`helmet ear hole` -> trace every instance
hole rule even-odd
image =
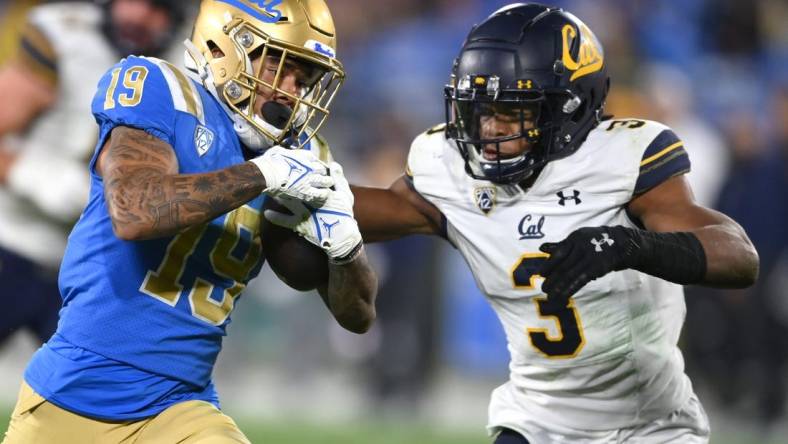
[[[213,40],[208,40],[206,43],[211,52],[212,56],[216,59],[219,59],[225,57],[225,54]]]

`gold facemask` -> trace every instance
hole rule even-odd
[[[335,29],[329,9],[323,0],[202,0],[191,42],[206,60],[217,93],[227,106],[275,144],[289,143],[297,147],[303,146],[319,131],[329,114],[329,108],[345,76],[343,66],[336,58],[336,46]],[[264,106],[264,116],[255,117],[254,107],[260,91],[272,91],[272,95],[292,104],[291,112],[281,112],[282,106],[272,108],[279,111],[272,116],[266,112],[268,103]],[[295,95],[282,89],[282,82],[286,74],[295,65],[309,73]],[[270,61],[278,59],[275,75],[270,80],[272,69]],[[257,69],[253,69],[253,61],[262,58]],[[267,75],[269,81],[264,80],[265,69],[271,70]]]

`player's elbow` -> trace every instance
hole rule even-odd
[[[134,241],[143,240],[142,231],[131,226],[116,223],[113,219],[113,231],[116,237],[121,240],[126,241]]]
[[[742,253],[740,263],[737,269],[735,286],[738,288],[746,288],[755,284],[759,274],[759,257],[756,249],[750,244],[748,248]]]
[[[755,284],[758,279],[760,262],[758,253],[755,247],[742,228],[739,228],[738,250],[734,255],[737,259],[731,271],[732,279],[732,286],[735,288],[746,288]]]
[[[140,224],[127,223],[119,220],[111,216],[112,222],[113,232],[118,239],[125,241],[138,241],[147,240],[153,238],[148,230]]]
[[[747,288],[752,286],[756,283],[759,273],[759,256],[752,244],[748,243],[747,244],[734,250],[722,260],[715,261],[714,265],[710,264],[706,279],[706,283],[711,286],[720,288],[741,289]]]
[[[362,334],[368,332],[374,323],[376,318],[376,313],[374,305],[366,305],[356,310],[342,314],[337,314],[336,317],[338,323],[345,329],[353,333]]]

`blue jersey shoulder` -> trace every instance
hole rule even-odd
[[[174,143],[175,123],[177,112],[169,85],[162,67],[164,62],[154,59],[133,56],[122,60],[108,71],[101,79],[92,103],[92,111],[101,128],[101,133],[106,134],[111,128],[120,125],[141,129],[153,134],[172,144]]]

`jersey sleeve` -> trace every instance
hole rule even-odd
[[[639,195],[644,193],[673,177],[688,173],[691,168],[690,160],[683,143],[673,131],[665,127],[647,146],[642,156],[639,172],[634,191],[634,195]]]
[[[103,144],[110,131],[117,126],[127,126],[145,131],[174,146],[175,142],[175,123],[177,114],[169,86],[159,65],[145,58],[129,57],[112,67],[100,80],[92,104],[92,112],[100,128],[99,147]]]

